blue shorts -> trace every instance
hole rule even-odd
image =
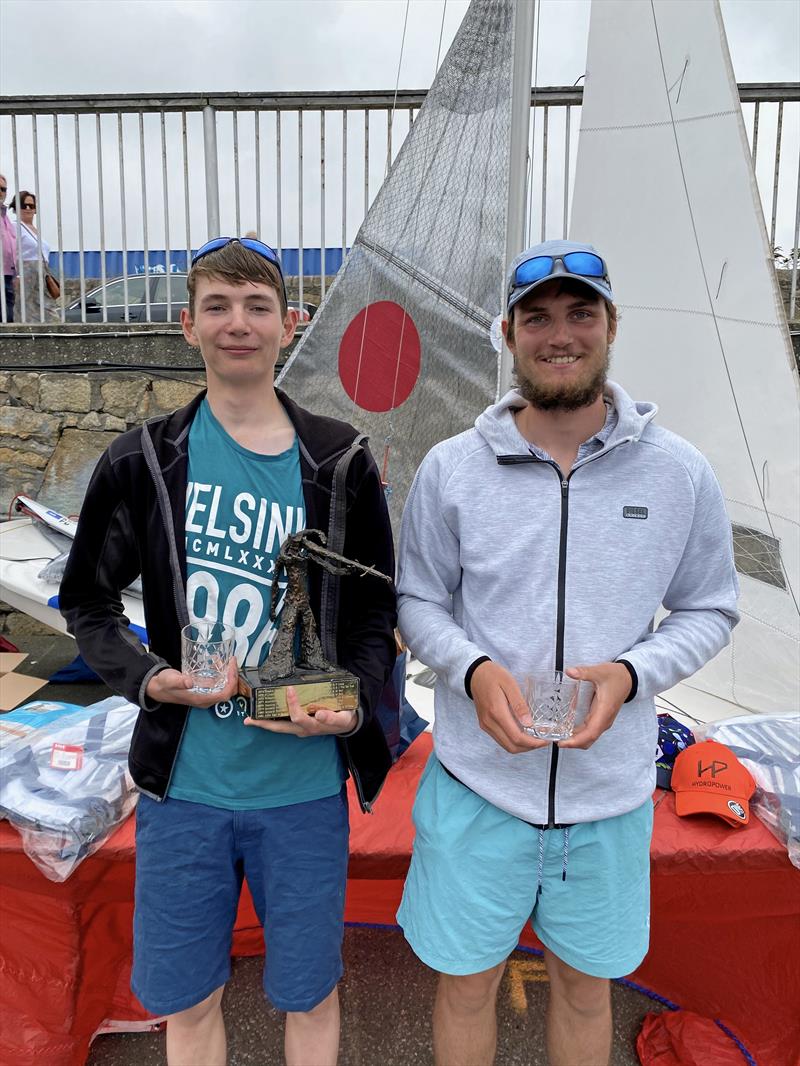
[[[432,754],[422,776],[413,811],[416,836],[412,858],[397,919],[412,949],[424,963],[440,972],[456,975],[479,973],[502,963],[516,946],[528,918],[541,942],[563,961],[582,973],[607,979],[631,973],[645,957],[649,942],[649,851],[653,814],[651,799],[625,815],[571,826],[565,856],[565,829],[539,830],[489,803],[449,775]],[[537,896],[540,868],[542,891]]]
[[[343,972],[341,951],[348,856],[349,826],[346,791],[343,787],[339,795],[271,809],[232,811],[171,798],[159,803],[142,794],[137,807],[134,955],[131,988],[145,1008],[158,1016],[179,1012],[199,1003],[228,981],[233,930],[243,877],[247,879],[259,920],[263,923],[266,954],[263,983],[266,996],[281,1011],[308,1011],[324,1000],[337,984]]]

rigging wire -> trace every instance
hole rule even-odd
[[[680,714],[690,719],[698,725],[706,725],[708,724],[706,720],[698,718],[690,714],[680,705],[668,699],[661,694],[657,694],[655,700],[660,702],[666,705]]]
[[[395,370],[386,438],[384,442],[384,452],[382,464],[382,479],[385,483],[388,472],[389,452],[394,433],[394,413],[405,328],[407,317],[407,307],[410,296],[410,288],[405,288],[402,307],[403,313],[395,363]],[[434,80],[439,68],[447,4],[447,0],[444,0],[440,28],[435,65]],[[412,236],[410,259],[415,261],[420,212],[416,211],[414,215],[414,224]],[[426,141],[422,171],[424,175],[427,165],[431,137],[429,131]]]
[[[351,411],[351,421],[355,421],[358,391],[363,361],[365,338],[369,314],[370,300],[374,270],[374,258],[370,264],[370,269],[367,287],[364,318],[362,327],[359,352]],[[396,104],[404,52],[410,6],[410,0],[406,0],[404,19],[393,99],[388,121],[392,125],[396,111]],[[388,175],[391,165],[390,151],[387,144],[387,156],[384,171],[384,183]]]
[[[490,176],[497,171],[493,164],[498,155],[490,150],[486,155],[482,173],[476,173],[473,180],[473,167],[476,157],[477,134],[473,134],[471,149],[461,140],[459,154],[453,154],[450,165],[451,173],[456,167],[458,159],[463,167],[469,152],[469,160],[466,177],[466,186],[474,188],[487,188]],[[471,292],[474,277],[483,251],[482,244],[484,230],[483,213],[481,208],[480,222],[476,229],[474,246],[469,249],[461,247],[461,256],[470,264],[468,276],[465,280],[467,292]],[[440,142],[431,143],[434,132],[431,124],[427,130],[427,135],[422,154],[422,175],[418,192],[415,199],[418,204],[425,187],[427,174],[439,152]],[[431,330],[425,335],[428,346],[435,349],[438,338],[444,327],[444,316],[436,315]],[[470,93],[469,80],[463,78],[451,105],[451,116],[460,112],[462,97]],[[452,236],[449,264],[452,259],[463,219],[466,204],[462,203],[460,212],[453,221],[451,228]],[[505,96],[506,87],[502,77],[495,79],[495,93],[490,110],[496,112]],[[392,436],[394,408],[390,417],[390,429],[385,440],[383,469],[385,482]],[[488,65],[498,64],[508,57],[507,50],[498,53],[496,49],[492,54],[484,53]],[[443,299],[444,283],[441,279],[434,294],[437,300]],[[457,379],[452,384],[454,402],[457,402],[461,383]],[[412,439],[414,434],[414,424],[420,413],[416,408],[412,414],[412,426],[408,433]],[[443,10],[437,67],[439,63],[446,8]],[[495,142],[495,124],[491,124],[489,134],[490,146]],[[410,290],[404,289],[404,309],[411,296]],[[411,257],[415,255],[417,231],[415,226]],[[415,214],[415,223],[420,218]]]
[[[482,173],[476,173],[473,181],[473,166],[477,156],[477,134],[473,134],[471,149],[462,139],[458,156],[453,154],[450,166],[451,173],[456,167],[458,159],[463,166],[469,152],[469,160],[466,176],[466,186],[487,188],[490,176],[495,172],[494,161],[497,155],[490,150],[486,155]],[[468,277],[464,279],[466,291],[471,292],[476,271],[483,251],[482,240],[484,231],[483,212],[481,208],[480,223],[476,228],[474,245],[471,249],[461,248],[461,256],[470,264]],[[435,143],[431,154],[433,130],[431,125],[428,129],[422,157],[422,175],[416,199],[418,204],[425,186],[427,173],[439,151],[439,142]],[[465,205],[462,201],[460,213],[454,218],[451,228],[452,238],[449,250],[448,266],[452,259],[464,216]],[[430,348],[435,349],[440,334],[444,329],[444,315],[437,315],[426,339]],[[394,407],[392,407],[385,443],[383,465],[383,479],[385,484],[393,431]],[[505,85],[502,78],[495,78],[495,93],[490,109],[496,113],[504,97]],[[468,79],[461,79],[461,84],[452,104],[452,114],[458,113],[463,95],[470,92]],[[445,293],[445,283],[440,279],[434,293],[436,301],[453,298]],[[417,211],[410,258],[415,257],[419,216]],[[488,64],[507,56],[507,51],[498,55],[496,48],[492,54],[484,53]],[[446,0],[443,10],[437,61],[439,66],[446,9]],[[457,404],[461,382],[457,379],[452,383],[453,401]],[[412,425],[408,435],[413,439],[415,423],[421,412],[417,408],[412,415]],[[411,289],[404,289],[403,312],[411,298]],[[489,133],[490,147],[494,142],[495,124],[491,124]],[[399,371],[399,351],[396,365]]]
[[[736,394],[715,309],[691,201],[669,88],[663,52],[659,33],[654,0],[650,0],[651,11],[671,124],[686,202],[707,298],[720,352],[728,382],[732,399],[748,458],[764,513],[772,537],[777,540],[758,474]],[[800,614],[800,607],[781,556],[779,558],[786,585],[798,614]]]
[[[447,277],[454,261],[468,291],[472,292],[472,279],[480,275],[487,239],[496,228],[495,201],[504,180],[498,161],[505,154],[506,122],[477,122],[478,117],[494,111],[504,117],[502,109],[509,98],[505,72],[511,61],[508,46],[512,7],[511,0],[484,0],[456,36],[462,66],[438,72],[434,83],[445,88],[438,105],[420,115],[426,131],[414,128],[395,165],[401,178],[409,164],[416,173],[423,166],[422,178],[404,191],[391,186],[392,177],[385,183],[353,243],[362,254],[351,266],[359,281],[360,327],[356,327],[353,371],[361,370],[361,380],[367,380],[372,345],[366,343],[367,312],[382,275],[381,257],[414,281],[418,273],[408,263],[413,224],[418,224],[415,257],[430,244],[425,205],[441,219],[442,206],[446,207],[447,227],[438,226],[435,253],[437,278],[420,271],[435,302],[455,295],[438,276]],[[439,339],[455,328],[448,308],[441,314],[427,300],[424,347],[434,349]],[[382,215],[387,190],[400,201],[387,205],[394,220],[392,248],[384,248],[370,239],[377,219]],[[415,423],[426,418],[424,405],[412,402],[406,409],[410,424],[403,438],[411,443],[415,438]],[[398,312],[405,297],[415,308],[416,285],[406,298],[406,287],[395,279],[389,291],[394,292]],[[456,404],[463,388],[474,390],[474,379],[455,377],[450,387],[451,400]],[[389,352],[379,343],[387,357],[383,369],[384,393],[388,402],[395,333]],[[447,199],[452,177],[471,192],[458,205]],[[348,385],[346,409],[355,422],[360,384],[356,395]],[[483,61],[493,75],[481,88],[475,76]],[[389,423],[384,410],[367,419],[374,430]],[[325,297],[329,301],[348,270],[346,265]],[[459,238],[467,221],[475,236],[468,243]],[[442,188],[443,205],[434,203],[428,192]],[[444,29],[442,24],[436,64],[442,60]],[[285,375],[300,351],[296,349],[279,376]],[[406,324],[404,342],[406,346],[413,319]],[[397,377],[395,401],[404,383]],[[444,25],[449,8],[441,10]],[[486,91],[494,83],[494,93]],[[401,417],[395,410],[395,423]],[[362,261],[365,253],[370,265]]]
[[[390,449],[394,431],[394,413],[407,315],[407,305],[410,294],[406,289],[401,307],[402,315],[395,366],[390,409],[381,465],[381,479],[386,484]],[[374,257],[370,264],[365,311],[362,327],[356,376],[351,409],[351,420],[355,421],[359,382],[363,360],[375,263]],[[407,0],[405,14],[394,96],[390,120],[394,117],[404,50],[410,4],[410,0]],[[448,0],[444,0],[437,49],[434,78],[439,68]],[[410,257],[413,261],[415,257],[419,222],[419,211],[414,214],[414,221]],[[423,176],[427,167],[431,138],[431,130],[429,126],[423,157]],[[392,161],[387,150],[387,158],[384,176],[384,182],[388,176]]]
[[[531,246],[532,232],[533,210],[532,202],[533,198],[533,178],[534,156],[536,148],[536,128],[537,112],[536,101],[538,85],[539,34],[541,11],[541,0],[534,0],[535,5],[534,60],[532,98],[531,104],[532,118],[532,126],[528,165],[527,220],[527,245]]]

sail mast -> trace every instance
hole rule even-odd
[[[537,0],[516,0],[514,16],[514,39],[508,197],[505,243],[504,270],[501,280],[501,313],[504,313],[505,297],[505,269],[512,258],[523,248],[525,233],[525,199],[527,183],[528,148],[534,23]],[[498,366],[498,399],[510,388],[514,361],[508,347],[503,343]]]

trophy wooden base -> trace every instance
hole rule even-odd
[[[238,694],[249,700],[249,717],[258,720],[289,719],[286,688],[294,687],[303,710],[314,704],[322,704],[333,710],[356,710],[359,702],[359,678],[344,670],[326,671],[296,670],[292,675],[267,683],[260,681],[258,668],[240,669]]]

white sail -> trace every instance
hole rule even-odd
[[[489,340],[489,328],[500,307],[507,209],[514,23],[514,0],[473,0],[460,28],[388,176],[362,224],[351,251],[318,312],[278,379],[294,399],[311,409],[351,421],[370,437],[371,447],[384,472],[392,517],[397,528],[402,506],[419,462],[433,444],[468,427],[495,396],[498,357]]]
[[[605,0],[592,6],[586,80],[570,231],[573,239],[593,242],[607,259],[621,314],[612,372],[633,396],[659,403],[659,422],[693,442],[710,460],[721,483],[732,523],[741,590],[742,620],[729,647],[687,684],[702,694],[759,712],[783,712],[800,708],[800,616],[800,418],[798,377],[777,285],[719,7],[716,1]]]

